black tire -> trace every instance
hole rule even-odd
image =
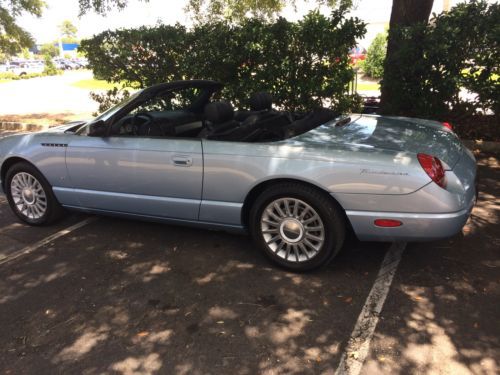
[[[256,200],[250,210],[249,223],[250,232],[255,242],[272,262],[288,270],[299,272],[309,271],[329,264],[341,249],[345,238],[346,226],[342,210],[328,194],[314,187],[299,183],[288,182],[274,184],[261,193]],[[304,258],[300,261],[298,255],[295,260],[289,260],[287,255],[285,259],[277,254],[283,254],[283,250],[272,249],[267,245],[262,228],[264,224],[263,219],[264,210],[272,203],[281,199],[285,200],[290,199],[294,202],[306,203],[320,218],[324,228],[321,234],[322,244],[313,256]],[[281,237],[277,240],[278,248],[284,241],[288,252],[288,242]],[[303,226],[300,232],[302,239],[306,234],[307,226]],[[282,229],[274,229],[281,236]],[[282,224],[279,228],[283,228]]]
[[[29,225],[36,226],[40,226],[50,224],[61,218],[64,214],[64,210],[57,200],[53,193],[52,188],[43,175],[32,165],[26,162],[19,162],[10,167],[6,174],[5,185],[5,191],[9,205],[18,218]],[[11,184],[14,177],[20,173],[24,173],[32,176],[38,181],[45,195],[46,205],[45,211],[40,217],[32,218],[23,213],[16,204],[11,189]]]

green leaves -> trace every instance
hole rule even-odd
[[[272,23],[259,19],[246,19],[238,26],[222,20],[200,24],[189,30],[178,24],[174,26],[163,25],[155,27],[103,32],[91,39],[82,41],[80,49],[85,52],[96,77],[113,82],[124,82],[133,87],[144,87],[161,82],[186,79],[213,79],[226,84],[222,95],[238,106],[245,107],[247,98],[254,92],[265,90],[271,92],[277,106],[288,110],[301,111],[324,105],[334,107],[342,111],[348,111],[358,102],[347,94],[348,83],[353,79],[354,73],[349,63],[348,53],[365,31],[365,25],[359,20],[346,17],[347,9],[334,9],[330,18],[315,12],[310,13],[301,21],[294,23],[281,18]]]
[[[428,25],[422,25],[400,28],[394,31],[400,47],[390,64],[390,69],[386,70],[382,84],[391,85],[396,95],[392,96],[389,113],[419,117],[448,119],[452,116],[456,118],[474,114],[479,110],[487,111],[491,110],[497,114],[500,110],[500,5],[496,3],[489,4],[485,1],[476,1],[468,3],[460,3],[449,11],[435,16]],[[459,94],[465,91],[471,92],[466,100]]]
[[[384,71],[384,63],[386,55],[387,47],[387,32],[377,34],[368,49],[366,59],[360,63],[363,70],[367,75],[373,78],[382,78]]]
[[[33,44],[33,40],[30,34],[23,29],[16,23],[16,19],[23,11],[32,14],[36,16],[40,16],[45,5],[42,0],[0,0],[0,55],[12,55],[19,52],[24,48],[30,48]]]
[[[83,15],[89,11],[93,11],[100,14],[104,14],[108,12],[114,8],[120,9],[124,9],[128,4],[128,0],[78,0],[80,8],[80,14]],[[149,0],[141,0],[146,2]]]

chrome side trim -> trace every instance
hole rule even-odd
[[[145,215],[149,215],[157,217],[176,218],[184,220],[197,220],[199,215],[200,200],[194,199],[188,199],[173,197],[143,195],[130,193],[123,193],[82,189],[55,188],[54,191],[57,196],[68,198],[78,202],[75,206],[80,206],[85,208],[108,211],[125,212],[132,214]],[[68,200],[64,200],[60,203],[74,206],[75,204]]]
[[[53,190],[64,192],[64,191],[69,192],[95,195],[113,197],[118,197],[138,199],[149,200],[153,199],[153,200],[166,202],[185,203],[193,204],[194,203],[198,204],[200,201],[195,199],[191,199],[168,197],[154,196],[146,195],[142,195],[130,193],[124,193],[112,192],[81,189],[66,188],[58,187],[54,187]]]

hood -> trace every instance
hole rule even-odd
[[[338,124],[331,122],[321,126],[297,137],[293,140],[309,143],[331,143],[362,146],[373,148],[414,153],[424,153],[435,156],[444,162],[451,168],[457,163],[463,151],[463,147],[457,136],[438,122],[434,121],[400,117],[389,117],[369,115],[351,115],[351,121]]]

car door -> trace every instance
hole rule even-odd
[[[81,206],[91,209],[166,218],[197,220],[201,198],[202,190],[203,159],[201,141],[197,139],[184,139],[126,136],[93,137],[85,135],[75,135],[68,144],[66,154],[66,163],[73,190]]]

